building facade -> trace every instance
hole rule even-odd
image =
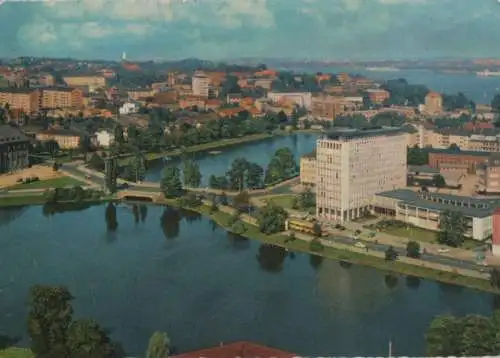
[[[407,143],[406,133],[402,132],[399,128],[386,128],[382,129],[336,131],[317,141],[316,153],[316,213],[318,218],[343,222],[348,221],[364,216],[369,210],[372,197],[379,192],[406,187],[407,176],[407,157],[406,153]]]
[[[486,160],[484,164],[480,164],[477,166],[476,173],[478,177],[478,191],[488,193],[500,193],[500,155],[496,153],[492,153]]]
[[[457,151],[446,149],[441,150],[437,149],[431,149],[428,156],[429,166],[433,168],[440,169],[451,166],[460,167],[466,166],[468,173],[475,173],[477,168],[481,165],[484,165],[488,160],[490,154],[485,152],[463,151]]]
[[[301,107],[308,109],[310,109],[312,104],[312,92],[296,92],[290,93],[272,92],[268,92],[267,97],[272,103],[277,104],[281,102],[279,101],[285,100],[289,101]]]
[[[426,96],[425,99],[425,109],[427,113],[432,114],[438,114],[442,112],[443,110],[443,99],[440,93],[430,91]]]
[[[493,213],[492,222],[492,252],[494,256],[500,256],[500,209],[496,209]]]
[[[305,186],[311,186],[315,185],[316,181],[316,151],[311,153],[303,156],[300,160],[300,183]]]
[[[381,104],[385,101],[390,98],[390,94],[388,91],[381,89],[369,89],[366,91],[371,102],[375,104]]]
[[[207,98],[209,97],[210,77],[206,76],[204,72],[200,71],[196,71],[193,76],[192,79],[192,95]]]
[[[49,109],[64,108],[69,108],[80,109],[84,107],[84,98],[83,91],[79,89],[75,88],[63,87],[48,87],[42,89],[41,106],[43,108]]]
[[[62,79],[68,86],[75,87],[88,87],[94,89],[102,88],[106,87],[106,78],[103,76],[96,76],[91,75],[87,76],[67,76]]]
[[[29,154],[30,142],[29,138],[13,127],[2,125],[0,128],[0,173],[5,173],[25,168],[29,166]]]
[[[38,89],[22,88],[18,89],[14,88],[4,88],[0,90],[0,106],[4,107],[7,103],[11,109],[21,110],[27,114],[33,113],[38,111],[40,107],[40,98],[41,94]]]
[[[40,141],[47,141],[52,140],[58,143],[59,147],[62,149],[75,149],[79,147],[81,140],[82,134],[78,132],[72,130],[68,130],[63,128],[50,128],[46,130],[36,134],[36,139]]]
[[[333,120],[339,115],[343,113],[343,109],[344,107],[342,101],[340,101],[338,97],[326,96],[312,98],[311,109],[311,113],[313,117],[322,120]]]

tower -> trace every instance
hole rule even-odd
[[[122,52],[121,60],[124,62],[126,61],[126,52]]]

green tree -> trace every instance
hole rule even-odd
[[[433,176],[433,182],[436,187],[441,188],[445,187],[446,186],[446,182],[443,176],[439,174],[437,174]]]
[[[121,147],[125,142],[123,127],[119,124],[117,124],[114,129],[114,140],[118,147]]]
[[[319,222],[315,222],[314,226],[313,227],[314,236],[318,238],[322,236],[322,232],[323,232],[321,225]]]
[[[246,173],[248,169],[248,164],[249,164],[247,160],[243,158],[238,158],[233,161],[230,169],[226,174],[228,178],[229,186],[230,190],[235,190],[242,191],[245,186],[245,181]]]
[[[276,151],[269,164],[266,170],[264,181],[267,184],[272,184],[288,179],[297,174],[298,168],[294,156],[293,152],[288,148],[281,148]]]
[[[169,166],[164,169],[161,180],[160,184],[161,188],[164,193],[165,197],[170,198],[180,197],[183,195],[183,191],[182,184],[180,178],[180,172],[178,168],[173,166]]]
[[[30,290],[28,302],[29,307],[28,322],[28,330],[31,341],[31,348],[36,357],[57,358],[66,358],[67,335],[72,319],[73,309],[71,303],[73,297],[70,293],[67,288],[59,286],[47,286],[35,285]]]
[[[170,340],[167,334],[163,332],[154,332],[149,340],[148,347],[146,353],[146,358],[168,358],[170,344]]]
[[[259,231],[268,235],[284,231],[285,225],[288,215],[286,211],[282,208],[268,203],[267,205],[260,209],[257,215],[257,220],[259,227]]]
[[[241,220],[236,220],[236,222],[232,225],[231,230],[231,232],[235,234],[240,235],[244,234],[246,230],[246,226],[244,224]]]
[[[490,271],[490,285],[496,288],[500,288],[500,272],[499,268],[495,267],[492,267]]]
[[[211,199],[210,213],[212,214],[220,210],[219,209],[217,202],[216,197],[214,194]]]
[[[240,212],[246,212],[249,210],[250,204],[250,196],[247,190],[238,193],[238,194],[234,196],[233,201],[233,207],[237,209],[239,213]]]
[[[197,188],[200,186],[202,176],[198,165],[195,161],[191,160],[185,160],[184,163],[183,172],[183,176],[184,184],[186,187]]]
[[[98,323],[90,319],[81,319],[73,322],[70,326],[68,331],[67,348],[72,358],[115,358],[115,347],[105,332]]]
[[[258,189],[262,187],[263,185],[263,177],[264,171],[262,167],[256,163],[250,162],[247,166],[245,182],[246,182],[246,187],[249,189]]]
[[[437,241],[441,244],[447,245],[453,247],[460,247],[463,243],[465,239],[465,234],[467,230],[467,225],[464,217],[462,213],[458,211],[446,210],[441,212],[438,225],[439,231],[437,234]]]
[[[303,209],[307,209],[315,207],[316,204],[315,195],[310,188],[307,188],[299,194],[298,201],[298,205]]]
[[[410,165],[424,165],[428,164],[428,151],[424,149],[419,148],[416,144],[414,147],[408,147],[407,152],[407,164]]]
[[[222,192],[220,196],[219,195],[220,204],[226,206],[228,206],[229,202],[228,203],[228,198],[225,192]]]
[[[138,150],[135,154],[134,158],[129,162],[129,166],[131,177],[132,180],[136,182],[140,182],[144,180],[146,171],[146,160],[143,154],[139,151]]]
[[[406,254],[408,257],[415,258],[420,258],[421,254],[420,253],[420,244],[416,241],[410,241],[407,243],[406,250]]]
[[[393,246],[389,246],[385,252],[385,260],[388,261],[394,261],[398,258],[398,254],[396,250],[395,250]]]

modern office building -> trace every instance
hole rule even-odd
[[[200,71],[196,71],[193,76],[192,79],[192,95],[207,98],[209,97],[210,77],[206,76],[204,72]]]
[[[369,212],[371,200],[376,193],[405,187],[407,175],[407,141],[406,134],[401,128],[378,128],[362,130],[339,130],[331,133],[317,141],[316,156],[316,213],[318,218],[345,222],[361,217]]]

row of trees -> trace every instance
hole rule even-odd
[[[225,175],[219,176],[212,175],[209,179],[209,187],[214,189],[240,191],[244,189],[259,189],[264,187],[264,185],[272,185],[297,175],[298,169],[293,152],[288,148],[280,148],[275,153],[271,159],[265,171],[261,166],[256,163],[248,161],[243,158],[238,158],[233,161],[229,170]]]

